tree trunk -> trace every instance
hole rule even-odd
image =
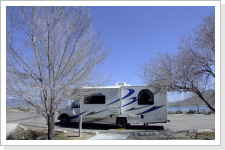
[[[210,110],[212,110],[215,114],[215,108],[212,107],[207,101],[208,100],[204,100],[206,99],[202,96],[201,92],[197,91],[198,92],[194,92],[203,100]]]
[[[54,112],[50,112],[50,114],[48,116],[48,140],[53,140],[54,139],[54,135],[55,121],[55,113]]]

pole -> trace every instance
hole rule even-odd
[[[122,114],[122,89],[120,87],[119,91],[120,95],[120,114]]]
[[[80,115],[79,124],[79,137],[81,137],[82,136],[81,132],[82,128],[82,115]]]

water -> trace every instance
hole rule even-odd
[[[209,106],[200,106],[196,107],[198,106],[182,106],[180,107],[168,107],[168,112],[173,112],[174,113],[178,110],[180,110],[184,113],[186,113],[191,110],[196,110],[194,111],[198,112],[198,108],[199,107],[199,109],[200,113],[206,113],[210,111],[211,110],[207,107]],[[214,105],[213,107],[215,108]]]
[[[24,101],[20,100],[12,99],[7,99],[6,102],[6,107],[8,108],[12,107],[21,106],[22,105],[27,106],[27,105]]]

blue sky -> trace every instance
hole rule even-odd
[[[91,6],[91,14],[94,18],[94,26],[96,30],[101,31],[101,36],[105,43],[104,47],[111,47],[112,50],[109,56],[100,67],[101,72],[112,75],[111,80],[107,83],[110,86],[117,82],[125,82],[132,85],[142,85],[144,84],[140,78],[135,74],[144,63],[147,62],[150,57],[154,57],[154,52],[160,52],[167,51],[176,52],[180,38],[193,28],[197,26],[202,21],[202,17],[206,16],[214,12],[215,8],[208,6]]]

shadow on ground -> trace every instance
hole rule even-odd
[[[121,129],[117,127],[117,125],[112,124],[108,124],[92,123],[82,123],[82,128],[84,129],[101,130],[102,130],[119,129]],[[128,125],[124,128],[126,129],[135,130],[164,130],[164,127],[163,126],[155,125]],[[79,123],[70,123],[70,125],[66,126],[61,126],[60,122],[56,122],[55,125],[60,127],[67,128],[72,128],[79,129]]]

